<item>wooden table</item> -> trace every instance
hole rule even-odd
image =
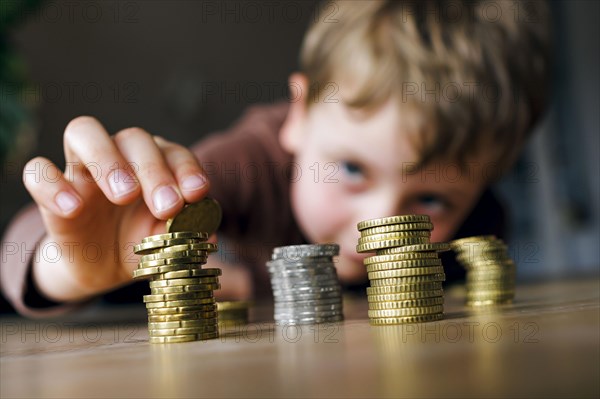
[[[40,397],[72,398],[95,397],[406,397],[600,397],[600,279],[541,283],[519,287],[515,304],[493,311],[472,311],[462,305],[464,293],[459,288],[446,292],[446,318],[441,322],[387,327],[370,327],[366,314],[366,299],[345,299],[346,320],[343,324],[297,327],[269,323],[270,308],[260,307],[254,315],[254,322],[213,341],[166,345],[148,345],[143,306],[109,311],[111,322],[97,321],[89,317],[106,319],[106,315],[89,313],[65,319],[40,322],[6,317],[1,322],[0,397]]]

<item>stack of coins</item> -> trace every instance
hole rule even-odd
[[[248,314],[250,303],[246,301],[231,301],[227,302],[218,302],[217,305],[219,324],[219,328],[225,328],[239,326],[248,324],[249,314]]]
[[[271,261],[267,262],[267,267],[270,273],[275,304],[274,317],[276,321],[289,324],[313,324],[343,321],[343,309],[341,289],[334,263],[333,257],[339,255],[339,246],[335,244],[321,244],[319,245],[303,245],[280,247],[274,249]]]
[[[206,242],[210,234],[214,232],[220,223],[221,217],[221,208],[216,201],[207,198],[199,202],[187,206],[174,218],[167,222],[167,233],[146,237],[134,249],[135,254],[142,255],[137,269],[133,273],[134,279],[150,279],[151,294],[144,296],[148,314],[149,339],[150,343],[171,343],[211,339],[218,338],[218,319],[217,308],[214,297],[214,290],[221,288],[217,277],[221,275],[221,270],[217,268],[201,268],[206,262],[209,253],[217,250],[216,244]]]
[[[452,248],[457,254],[456,258],[467,271],[466,279],[467,297],[467,304],[471,306],[496,305],[512,303],[515,291],[515,281],[516,267],[514,262],[508,254],[507,247],[503,241],[493,236],[476,236],[456,240],[451,243]]]
[[[450,245],[443,243],[430,243],[430,237],[433,226],[428,215],[400,215],[359,222],[357,227],[361,234],[356,250],[360,253],[369,252],[377,252],[374,256],[367,257],[364,260],[371,286],[367,288],[369,307],[368,313],[371,325],[383,325],[422,322],[440,320],[443,316],[443,294],[442,283],[445,279],[443,267],[437,252],[448,250]]]

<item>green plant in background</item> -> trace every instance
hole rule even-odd
[[[22,137],[31,137],[33,118],[31,107],[26,104],[22,93],[27,88],[26,71],[25,64],[14,50],[10,38],[10,31],[24,21],[30,10],[36,8],[43,1],[39,0],[1,0],[0,5],[0,162],[2,166],[9,157],[10,153],[19,147],[18,143],[25,141]]]

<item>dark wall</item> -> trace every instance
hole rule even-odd
[[[75,116],[87,114],[99,118],[111,133],[130,126],[140,126],[151,132],[185,144],[190,144],[208,132],[226,127],[233,122],[250,103],[269,102],[286,96],[288,75],[297,68],[298,50],[316,1],[297,1],[280,4],[276,2],[210,1],[162,1],[121,1],[47,2],[27,17],[26,22],[13,32],[13,40],[28,69],[32,88],[23,95],[36,109],[36,142],[26,158],[43,154],[58,163],[63,163],[62,136],[66,124]],[[2,223],[4,227],[8,219],[28,198],[20,182],[20,165],[11,165],[5,176],[11,195],[2,195]]]
[[[22,95],[35,110],[34,141],[21,156],[5,165],[2,178],[0,201],[0,235],[4,230],[14,213],[31,199],[21,183],[21,171],[25,161],[37,155],[45,156],[63,166],[62,135],[67,122],[79,115],[93,115],[102,121],[111,134],[130,126],[138,126],[183,144],[193,143],[207,133],[229,126],[249,104],[273,101],[287,96],[287,78],[297,67],[299,47],[317,1],[290,1],[286,2],[262,1],[201,1],[151,0],[142,1],[47,1],[34,11],[23,13],[23,22],[10,32],[9,40],[24,62],[32,88]]]

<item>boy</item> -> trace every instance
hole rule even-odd
[[[47,159],[36,157],[25,166],[24,182],[38,206],[18,216],[6,233],[1,272],[4,292],[20,312],[29,315],[47,315],[78,306],[93,297],[130,283],[136,261],[131,248],[145,236],[164,232],[164,220],[210,193],[223,207],[221,256],[209,261],[212,267],[223,267],[221,294],[233,299],[269,294],[269,279],[264,263],[274,246],[319,242],[336,242],[342,246],[337,268],[343,285],[364,283],[367,274],[355,247],[359,235],[355,225],[361,220],[397,214],[429,214],[435,226],[431,241],[446,241],[461,235],[493,233],[501,235],[500,209],[486,188],[512,164],[543,108],[548,64],[545,4],[483,1],[456,2],[350,1],[329,3],[307,33],[301,53],[301,72],[290,76],[291,102],[252,109],[229,132],[211,137],[189,150],[137,128],[126,129],[111,137],[93,117],[78,117],[68,125],[63,136],[67,168],[63,173]]]

